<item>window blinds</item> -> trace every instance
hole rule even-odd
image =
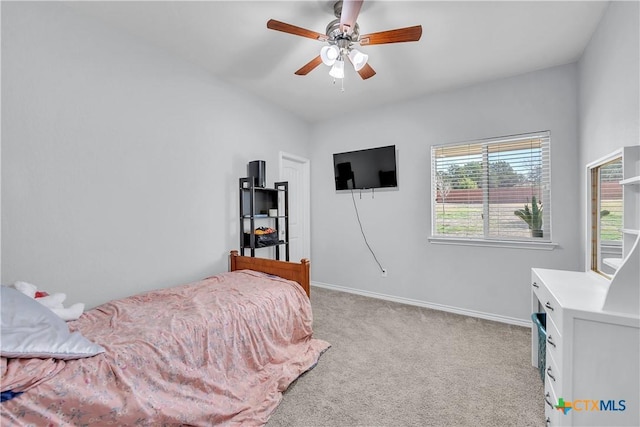
[[[460,144],[432,146],[432,232],[433,236],[512,240],[550,240],[550,202],[549,191],[550,173],[549,145],[550,139],[549,132],[497,138]]]

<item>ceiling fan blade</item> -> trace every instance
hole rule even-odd
[[[352,33],[355,26],[358,15],[362,6],[363,0],[343,0],[341,13],[340,16],[340,31],[345,32],[350,35]]]
[[[313,59],[298,70],[294,73],[297,75],[302,75],[300,76],[306,75],[314,69],[320,64],[322,63],[322,60],[319,54],[317,57]]]
[[[394,43],[414,41],[418,41],[421,37],[422,33],[422,29],[421,25],[391,30],[368,34],[360,36],[359,43],[362,45],[370,45]]]
[[[373,77],[376,73],[373,69],[369,64],[365,64],[364,67],[359,70],[358,73],[363,80]]]
[[[328,40],[328,36],[314,31],[299,27],[279,21],[271,19],[267,23],[267,28],[274,30],[283,32],[299,36],[310,38],[315,40],[324,41]]]

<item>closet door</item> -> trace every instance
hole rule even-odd
[[[287,181],[289,185],[289,237],[290,261],[297,262],[304,257],[310,259],[310,160],[296,155],[280,152],[280,181]]]

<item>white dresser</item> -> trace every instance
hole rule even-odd
[[[602,310],[611,282],[595,272],[581,272],[533,268],[532,273],[532,313],[545,311],[546,316],[545,411],[547,426],[640,426],[640,317],[634,313],[619,313]],[[538,367],[538,330],[532,329],[532,364]],[[573,406],[567,413],[556,408],[561,398]]]

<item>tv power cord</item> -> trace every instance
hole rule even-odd
[[[383,268],[381,264],[378,260],[374,252],[368,242],[361,222],[357,206],[354,195],[353,189],[351,189],[351,194],[355,212],[362,236],[366,245],[380,269],[383,275],[386,275],[386,269]]]

